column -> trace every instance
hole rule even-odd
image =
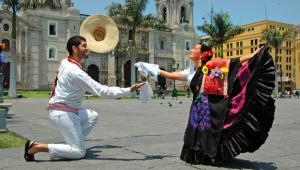
[[[115,57],[114,52],[112,52],[108,54],[108,86],[116,86],[116,82],[115,69]]]

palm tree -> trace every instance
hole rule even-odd
[[[232,24],[230,20],[230,16],[227,13],[221,12],[214,14],[211,15],[211,22],[209,23],[205,21],[202,25],[197,27],[197,29],[209,35],[211,37],[210,38],[209,42],[210,46],[220,46],[221,48],[221,58],[223,58],[223,44],[225,43],[236,35],[240,34],[244,30],[240,26],[236,26]]]
[[[12,22],[11,43],[11,50],[12,60],[10,70],[10,76],[9,97],[15,97],[17,96],[16,91],[16,23],[17,13],[18,11],[31,9],[42,8],[48,7],[52,9],[56,9],[61,7],[61,3],[60,0],[0,0],[0,2],[3,5],[7,6],[7,7],[12,13]]]
[[[125,5],[122,5],[118,3],[113,3],[105,9],[109,10],[108,11],[108,15],[114,19],[117,23],[129,28],[131,34],[130,38],[131,42],[129,45],[129,51],[131,55],[131,84],[135,83],[135,70],[134,66],[135,60],[137,56],[136,35],[140,27],[152,28],[161,29],[167,29],[164,22],[158,19],[158,18],[151,15],[144,16],[143,14],[146,8],[146,6],[148,2],[148,0],[126,0]]]
[[[277,73],[278,67],[278,52],[280,48],[282,43],[288,38],[291,36],[292,32],[292,30],[284,31],[285,32],[278,30],[280,29],[273,28],[275,29],[265,29],[263,32],[262,41],[265,41],[266,43],[267,44],[274,47],[275,49],[275,83],[275,92],[276,98],[278,95],[278,71]],[[282,67],[280,67],[281,86],[280,90],[282,95],[283,86],[282,88]]]

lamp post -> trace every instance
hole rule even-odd
[[[174,59],[170,65],[170,69],[174,72],[179,68],[179,63],[176,64],[176,62]],[[175,84],[176,86],[175,80],[175,78],[173,84],[172,99],[175,98],[177,99],[177,90]]]
[[[125,48],[127,47],[122,45],[122,44],[117,47],[115,58],[116,60],[116,68],[115,72],[116,76],[116,84],[117,86],[121,86],[121,78],[122,80],[121,73],[122,73],[121,69],[122,57],[124,57],[125,59],[128,48]]]

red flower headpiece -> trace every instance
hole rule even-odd
[[[213,53],[214,55],[213,51],[206,51],[202,53],[201,57],[200,57],[202,61],[206,61],[209,59],[207,58],[213,56]]]

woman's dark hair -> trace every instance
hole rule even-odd
[[[199,43],[201,46],[201,52],[210,51],[212,51],[212,48],[210,47],[205,43]]]
[[[205,52],[206,51],[212,51],[212,48],[205,43],[199,43],[201,46],[201,53]],[[202,59],[202,62],[206,62],[210,60],[213,56],[208,56],[207,55],[206,60],[203,61]]]
[[[70,56],[71,54],[72,56],[73,52],[72,46],[74,46],[78,47],[81,43],[82,41],[86,41],[86,39],[84,37],[80,36],[74,36],[70,38],[67,43],[67,49],[69,53]]]

